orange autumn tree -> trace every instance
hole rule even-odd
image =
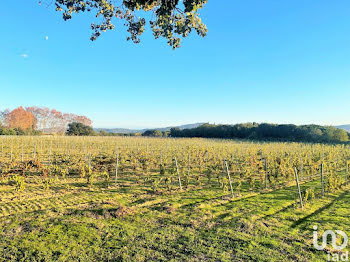
[[[75,122],[81,123],[88,126],[92,126],[92,121],[87,117],[82,115],[78,115],[70,113],[63,113],[55,109],[51,109],[44,107],[29,107],[23,108],[22,106],[12,110],[7,109],[3,111],[0,111],[0,125],[3,125],[8,128],[20,128],[24,130],[28,130],[28,129],[41,131],[45,133],[51,133],[64,134],[68,128],[68,124]]]
[[[11,128],[20,128],[24,130],[33,129],[37,128],[36,127],[36,119],[33,113],[25,110],[22,106],[13,110],[6,115],[6,122],[8,127]]]

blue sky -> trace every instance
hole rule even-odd
[[[2,13],[0,20],[0,110],[21,106],[44,106],[67,112],[86,115],[92,119],[95,127],[126,127],[133,128],[166,126],[197,122],[225,123],[260,122],[307,124],[311,123],[333,125],[350,123],[350,0],[331,1],[327,0],[310,1],[300,0],[210,0],[201,12],[203,21],[207,24],[209,31],[207,38],[201,38],[193,34],[184,40],[181,48],[174,51],[162,40],[154,40],[150,30],[142,36],[142,43],[138,45],[126,41],[125,27],[118,24],[114,31],[105,33],[95,42],[89,41],[91,16],[82,14],[67,22],[63,21],[60,13],[54,11],[54,7],[39,6],[37,1],[22,0],[18,1],[1,1],[0,6]]]

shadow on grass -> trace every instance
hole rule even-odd
[[[265,215],[265,216],[261,218],[263,219],[267,219],[279,214],[280,214],[295,206],[295,203],[292,203],[277,211],[272,214]]]
[[[294,223],[293,224],[291,227],[292,228],[294,228],[300,225],[305,222],[309,219],[315,216],[328,209],[338,201],[344,199],[347,194],[349,194],[349,192],[347,191],[345,192],[344,192],[339,196],[332,200],[331,202],[324,206],[318,209],[312,213],[300,219]]]

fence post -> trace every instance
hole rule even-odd
[[[297,184],[298,191],[300,202],[301,207],[303,210],[303,204],[302,195],[301,193],[299,181],[297,168],[294,168],[296,180],[296,184]]]
[[[187,174],[189,178],[190,174],[191,167],[190,164],[190,154],[188,154],[188,174]]]
[[[265,176],[265,189],[267,189],[268,185],[267,186],[268,180],[267,182],[268,178],[268,174],[267,165],[267,160],[265,157],[264,162]]]
[[[33,153],[33,158],[35,161],[36,157],[36,144],[34,144]]]
[[[23,143],[22,141],[21,150],[21,162],[24,162],[23,151]]]
[[[115,186],[117,186],[118,175],[118,171],[119,157],[119,148],[117,144],[116,155],[116,164],[115,179]]]
[[[51,157],[52,145],[52,141],[51,141],[49,151],[49,155],[48,162],[49,168],[51,164]]]
[[[302,177],[303,175],[303,160],[301,156],[300,161],[300,175],[299,173],[300,177],[300,181],[304,180],[303,179]]]
[[[226,160],[224,160],[224,165],[225,163],[226,170],[229,180],[230,186],[232,197],[233,198],[234,198],[234,194],[233,190],[232,183],[229,171],[228,165]]]
[[[179,171],[178,167],[178,163],[176,157],[173,159],[175,160],[177,175],[178,175],[179,187],[180,185],[180,190],[182,190],[182,185]]]
[[[89,171],[91,168],[91,153],[89,153],[88,164]]]
[[[11,141],[11,148],[10,159],[12,163],[13,157],[13,141]]]
[[[324,185],[324,164],[322,161],[321,166],[321,184],[322,192],[321,191],[322,198],[325,194]]]
[[[349,170],[349,163],[350,162],[346,161],[346,167],[345,180],[345,184],[347,184],[348,174],[348,170],[349,172],[348,168]]]

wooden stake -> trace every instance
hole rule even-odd
[[[89,153],[88,164],[89,171],[90,171],[91,165],[91,153]]]
[[[297,168],[294,168],[296,180],[296,184],[297,184],[298,191],[300,202],[301,207],[303,210],[303,203],[301,191],[299,181],[298,173]]]
[[[300,181],[302,181],[303,171],[303,160],[301,156],[300,161]]]
[[[322,198],[325,194],[324,185],[324,164],[322,161],[321,166],[321,186],[322,190],[321,192]]]
[[[349,172],[348,168],[349,170],[349,164],[347,160],[346,162],[346,167],[345,180],[345,184],[347,184],[348,174],[348,170]]]
[[[188,154],[188,176],[190,176],[190,154]]]
[[[265,176],[265,189],[269,188],[268,187],[268,175],[267,164],[267,160],[265,157],[264,162]]]
[[[117,186],[118,175],[118,171],[119,157],[119,149],[117,144],[116,157],[116,164],[115,179],[115,186]]]
[[[34,144],[33,157],[34,161],[36,157],[36,144]]]
[[[52,148],[51,150],[52,146],[52,142],[51,140],[49,151],[49,157],[48,161],[49,163],[48,164],[50,168],[51,162],[51,152]]]
[[[232,185],[232,181],[230,175],[228,165],[226,160],[224,160],[224,165],[225,163],[226,170],[229,180],[230,187],[232,196],[232,198],[234,198],[234,194]]]
[[[24,162],[23,151],[23,143],[22,141],[21,152],[21,162]]]
[[[178,178],[180,189],[181,191],[182,189],[182,185],[179,171],[178,167],[178,163],[176,157],[174,159],[176,166],[176,167]]]
[[[11,163],[13,159],[13,145],[11,141]]]

